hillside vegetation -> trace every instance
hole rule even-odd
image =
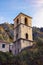
[[[36,43],[35,47],[34,47],[30,49],[29,48],[21,51],[17,56],[15,56],[11,53],[5,52],[7,53],[1,52],[0,53],[0,65],[43,65],[43,42],[40,40],[39,39]]]
[[[0,53],[0,65],[43,65],[43,28],[41,28],[33,27],[32,32],[33,30],[33,40],[35,41],[33,46],[31,47],[33,48],[27,48],[23,50],[16,56],[11,53],[5,52],[7,53],[1,52]],[[0,40],[3,40],[9,42],[13,42],[14,32],[14,25],[13,24],[3,23],[5,24],[0,24]]]
[[[0,24],[0,40],[3,40],[9,42],[13,42],[14,34],[14,24],[4,23],[2,24]],[[33,40],[35,40],[36,42],[37,38],[38,38],[42,40],[43,40],[43,28],[32,27],[34,28],[32,28],[33,34]]]
[[[14,31],[13,33],[14,29],[13,24],[5,23],[4,24],[0,24],[0,40],[6,41],[10,43],[11,42],[13,42],[14,35]]]

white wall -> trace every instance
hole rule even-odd
[[[7,51],[9,52],[9,45],[8,43],[4,43],[0,42],[0,51],[4,52],[8,52]],[[2,44],[5,44],[5,48],[2,48]]]

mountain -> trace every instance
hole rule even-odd
[[[12,53],[6,52],[7,53],[3,52],[0,52],[0,65],[43,65],[43,28],[32,27],[33,36],[33,40],[37,42],[36,43],[35,47],[29,48],[31,49],[27,48],[23,50],[16,56],[15,57]],[[0,40],[3,40],[9,42],[13,42],[14,34],[14,24],[4,23],[5,24],[0,24]],[[18,59],[19,59],[19,60],[18,61]]]
[[[10,24],[5,22],[6,23],[0,24],[0,40],[3,40],[9,42],[13,42],[14,34],[14,24]],[[32,27],[33,36],[33,40],[37,41],[38,39],[43,40],[43,28]]]
[[[34,28],[32,28],[33,36],[33,40],[37,41],[39,38],[39,40],[43,40],[43,28],[32,27]]]
[[[0,24],[0,40],[3,40],[9,42],[13,42],[14,32],[14,25],[12,24],[6,23],[2,23],[4,24]]]

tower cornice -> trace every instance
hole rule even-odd
[[[23,25],[28,26],[26,27],[33,28],[30,26],[26,25],[22,23],[21,23],[17,25],[14,29],[18,28],[18,26]]]
[[[22,14],[23,15],[28,17],[32,19],[32,17],[27,15],[23,13],[19,13],[13,20],[13,21]]]

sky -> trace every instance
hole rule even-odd
[[[13,19],[21,12],[25,14],[27,14],[27,15],[32,17],[32,26],[43,27],[43,0],[0,0],[0,24],[6,22],[10,23],[14,23]]]

